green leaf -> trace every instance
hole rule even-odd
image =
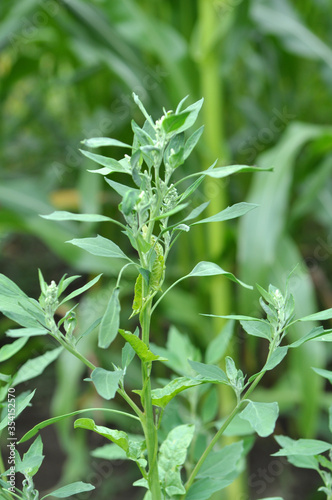
[[[323,327],[315,327],[307,334],[291,344],[287,347],[295,348],[300,346],[306,342],[323,337],[329,335],[332,331],[332,330],[326,330],[325,331]]]
[[[162,127],[163,129],[166,134],[170,134],[176,131],[179,133],[179,130],[185,123],[190,114],[189,112],[180,112],[182,113],[170,115],[163,118],[162,123]]]
[[[160,215],[154,218],[153,220],[159,220],[170,217],[171,216],[177,213],[182,210],[189,205],[187,204],[189,203],[184,203],[178,205],[171,210],[170,210],[167,212],[163,213]]]
[[[107,460],[124,460],[128,459],[128,458],[125,451],[121,448],[115,444],[108,444],[94,450],[90,453],[93,457],[97,458],[101,458]]]
[[[89,170],[89,172],[94,173],[98,173],[102,175],[107,175],[110,173],[114,172],[130,174],[130,170],[124,167],[123,164],[112,158],[107,157],[89,152],[88,151],[80,150],[83,155],[97,163],[103,166],[104,168],[97,170]]]
[[[189,215],[184,219],[180,222],[186,222],[191,220],[199,216],[207,207],[210,203],[210,201],[209,201],[200,205],[191,211]]]
[[[38,470],[43,462],[44,456],[40,455],[36,455],[23,458],[23,460],[20,460],[18,453],[16,449],[15,458],[15,468],[16,472],[19,472],[26,475],[31,475],[36,469]]]
[[[272,338],[272,330],[271,326],[268,322],[262,321],[240,321],[240,323],[244,330],[250,335],[262,338],[264,338],[270,341]]]
[[[24,327],[31,328],[39,327],[44,324],[44,314],[38,302],[26,296],[19,294],[15,295],[12,293],[5,292],[4,295],[0,295],[0,311],[6,316]]]
[[[216,167],[218,168],[208,169],[205,171],[197,173],[199,175],[203,175],[215,178],[222,178],[236,173],[251,172],[257,172],[272,171],[274,168],[263,168],[251,167],[244,165],[231,165],[233,166]]]
[[[85,285],[74,291],[62,300],[60,304],[61,305],[66,302],[83,293],[89,289],[97,283],[102,275],[103,274],[100,274],[90,281]]]
[[[74,239],[67,242],[85,250],[90,253],[94,255],[105,257],[125,259],[131,261],[115,243],[108,239],[99,235],[94,238],[86,238]]]
[[[43,452],[43,445],[42,440],[40,436],[39,435],[31,445],[26,453],[24,454],[22,462],[24,464],[25,460],[29,460],[35,457],[38,457],[38,460],[36,466],[27,471],[30,477],[34,476],[38,471],[43,459],[44,458],[42,454]]]
[[[49,330],[48,330],[44,328],[18,328],[14,329],[11,329],[5,332],[8,337],[18,338],[16,337],[27,337],[45,335],[49,334]]]
[[[74,428],[80,428],[90,430],[110,440],[116,444],[125,451],[127,452],[129,448],[128,440],[128,436],[125,432],[107,428],[108,427],[100,426],[96,425],[93,419],[85,418],[80,418],[74,422]]]
[[[195,481],[188,491],[186,496],[186,500],[209,500],[213,493],[217,492],[225,488],[231,484],[236,478],[240,473],[238,470],[234,470],[234,471],[224,478],[218,479],[205,478]]]
[[[211,364],[217,363],[224,355],[227,349],[230,340],[233,334],[234,330],[234,321],[230,320],[223,326],[219,334],[208,344],[205,356],[206,363]]]
[[[228,379],[226,375],[222,369],[215,365],[210,364],[206,364],[194,361],[188,359],[190,366],[205,379],[211,381],[211,382],[224,383],[228,384]]]
[[[15,418],[17,418],[27,406],[29,406],[30,402],[34,395],[36,390],[35,390],[31,392],[25,392],[21,393],[17,398],[16,396],[15,413]],[[0,422],[0,431],[4,429],[4,428],[8,426],[8,415],[6,415],[4,419]]]
[[[24,442],[30,439],[37,434],[39,430],[44,428],[55,423],[57,423],[65,419],[82,413],[99,411],[113,413],[128,417],[136,420],[140,419],[134,415],[124,412],[117,410],[106,408],[88,408],[86,409],[79,410],[69,413],[54,417],[41,422],[35,426],[22,437],[19,442],[20,443]]]
[[[106,216],[95,214],[81,214],[71,213],[67,211],[56,211],[48,215],[41,215],[41,217],[48,220],[59,221],[69,221],[67,220],[73,221],[96,222],[108,221],[112,221],[112,219]]]
[[[271,370],[281,363],[288,351],[288,346],[280,346],[282,347],[277,347],[273,352],[269,359],[264,366],[262,370],[263,371],[267,371]]]
[[[159,476],[163,487],[169,496],[184,494],[186,491],[181,480],[181,468],[185,461],[187,453],[187,450],[190,445],[194,435],[194,425],[180,425],[171,430],[166,438],[160,447],[158,459],[158,464]]]
[[[319,368],[312,367],[312,368],[316,373],[325,378],[332,384],[332,371],[327,370]]]
[[[312,469],[318,471],[319,471],[319,462],[316,457],[312,456],[311,456],[292,455],[287,457],[289,462],[293,465],[299,468]]]
[[[327,320],[332,319],[332,308],[312,314],[299,319],[298,321],[323,321]]]
[[[239,280],[231,273],[224,270],[216,264],[211,262],[203,261],[196,265],[192,271],[182,279],[189,277],[202,276],[225,275],[229,279],[247,288],[252,289],[252,287],[243,283]]]
[[[202,126],[192,134],[188,139],[185,144],[184,149],[183,160],[186,160],[196,146],[204,130],[204,126]]]
[[[109,371],[102,368],[97,368],[92,371],[91,376],[92,381],[97,391],[100,396],[107,400],[113,399],[119,386],[119,382],[123,375],[123,370],[118,369],[114,371]]]
[[[181,392],[189,388],[197,386],[207,382],[203,379],[198,378],[180,377],[173,380],[164,387],[163,388],[155,389],[151,391],[151,395],[153,404],[164,409],[171,399]],[[141,390],[135,390],[136,393],[141,394]]]
[[[250,401],[246,407],[238,416],[243,419],[248,421],[255,430],[259,436],[266,437],[270,435],[274,430],[276,421],[278,417],[279,411],[278,405],[276,402],[272,403],[259,403]]]
[[[243,454],[243,441],[239,441],[228,445],[216,452],[211,452],[207,457],[198,473],[197,477],[202,478],[221,479],[230,474],[236,469],[239,462]]]
[[[65,486],[58,489],[44,496],[41,500],[51,496],[58,498],[66,498],[76,494],[94,490],[96,488],[92,484],[86,483],[79,481],[78,481]]]
[[[238,203],[231,206],[214,215],[204,219],[198,221],[193,223],[192,225],[203,224],[201,223],[219,222],[228,220],[236,218],[246,214],[258,206],[250,203],[241,202],[243,203]]]
[[[20,351],[22,347],[27,343],[28,337],[22,337],[15,341],[10,344],[7,344],[0,348],[0,362],[2,362],[10,358]]]
[[[290,456],[295,455],[312,456],[320,454],[331,449],[332,448],[332,444],[323,441],[311,439],[304,439],[294,440],[290,438],[285,436],[280,435],[278,436],[274,436],[279,445],[283,448],[271,456]]]
[[[128,341],[122,349],[122,367],[124,371],[128,366],[129,366],[133,359],[135,355],[135,351]],[[137,326],[133,334],[134,335],[138,337],[139,335],[139,329]]]
[[[181,196],[179,200],[180,203],[189,197],[194,193],[203,181],[204,180],[204,176],[202,176],[199,178],[187,188]]]
[[[23,382],[25,382],[42,374],[46,367],[58,358],[58,357],[63,350],[63,347],[61,347],[48,351],[42,355],[29,360],[20,367],[18,371],[14,377],[12,386],[14,387]]]
[[[108,348],[118,334],[120,322],[120,314],[121,308],[119,298],[119,294],[120,288],[116,286],[113,290],[105,312],[100,325],[98,337],[98,346],[104,349]]]
[[[147,346],[139,337],[134,334],[130,332],[126,331],[120,329],[119,332],[122,336],[132,347],[140,359],[145,363],[149,363],[153,361],[165,361],[166,359],[152,353]]]
[[[105,176],[105,181],[122,197],[124,197],[128,191],[132,190],[133,188],[129,186],[116,182],[106,177]],[[139,190],[136,191],[139,193]]]
[[[120,147],[131,148],[131,146],[118,140],[110,138],[101,137],[99,138],[92,138],[83,140],[82,143],[86,146],[92,148],[97,148],[107,146],[113,146]]]

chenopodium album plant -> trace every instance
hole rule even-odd
[[[27,362],[12,376],[1,374],[2,419],[0,428],[12,430],[14,425],[8,409],[15,399],[17,417],[29,404],[35,392],[25,392],[14,398],[13,387],[36,376],[65,349],[84,363],[89,371],[87,381],[93,384],[98,394],[108,402],[120,395],[128,406],[128,412],[109,408],[85,409],[52,418],[37,425],[20,439],[21,443],[35,436],[40,429],[68,417],[93,410],[119,414],[125,419],[133,419],[141,425],[141,439],[134,438],[127,432],[98,425],[90,418],[78,418],[73,426],[94,432],[106,438],[128,459],[135,462],[142,476],[135,484],[146,489],[143,500],[203,500],[232,483],[243,468],[244,458],[250,447],[244,440],[220,448],[220,437],[235,422],[264,437],[273,432],[278,414],[278,403],[253,402],[249,397],[265,373],[278,365],[289,350],[315,338],[322,338],[327,332],[321,327],[314,328],[302,338],[288,345],[281,345],[289,327],[296,321],[320,320],[332,316],[331,310],[297,320],[293,320],[294,300],[287,286],[285,293],[272,286],[267,291],[260,287],[261,303],[266,320],[243,316],[227,316],[229,320],[238,319],[247,334],[265,339],[269,344],[267,359],[261,370],[247,379],[231,357],[225,357],[225,372],[217,365],[195,359],[182,360],[186,365],[185,373],[168,381],[161,388],[151,389],[151,376],[155,362],[172,366],[170,349],[150,345],[150,321],[158,304],[173,286],[186,278],[221,275],[243,286],[248,286],[213,262],[199,262],[191,271],[164,290],[167,259],[175,241],[193,225],[225,221],[245,214],[256,206],[240,202],[212,216],[198,219],[209,203],[187,209],[192,195],[206,177],[220,178],[239,172],[254,172],[257,168],[240,165],[219,167],[214,164],[207,170],[178,178],[176,170],[189,156],[203,132],[203,126],[186,139],[185,133],[195,122],[202,104],[201,100],[183,110],[183,99],[175,111],[165,112],[155,123],[135,94],[134,99],[146,119],[143,128],[132,122],[134,136],[132,146],[108,137],[84,140],[85,146],[93,149],[106,146],[125,148],[128,152],[120,161],[83,150],[83,154],[103,167],[92,172],[105,176],[106,181],[122,198],[119,208],[122,221],[95,214],[77,214],[56,211],[45,218],[57,221],[64,220],[106,222],[117,224],[128,238],[134,251],[127,256],[117,244],[101,236],[75,239],[69,242],[95,255],[124,261],[103,316],[90,324],[84,332],[77,334],[75,308],[70,301],[96,283],[100,276],[66,296],[66,289],[78,276],[63,277],[57,285],[53,280],[49,286],[39,271],[41,294],[39,301],[30,298],[3,274],[0,278],[0,310],[22,327],[8,330],[7,335],[18,339],[0,349],[0,360],[8,359],[22,348],[30,336],[50,334],[61,346]],[[197,422],[192,414],[162,435],[163,420],[174,397],[183,391],[198,390],[220,384],[228,385],[235,393],[233,411],[221,422],[204,422],[215,431],[197,457],[197,435],[202,429],[194,429]],[[5,500],[16,498],[27,500],[40,499],[33,480],[44,458],[42,441],[39,435],[22,457],[13,449],[9,470],[2,466],[1,495]],[[112,370],[96,366],[79,351],[79,341],[98,327],[98,347],[108,349],[118,334],[124,341],[121,365],[113,364]],[[138,325],[132,332],[120,328],[120,297],[122,275],[129,266],[137,270],[132,315],[138,317]],[[142,374],[141,389],[128,393],[125,376],[135,356],[140,360]],[[92,490],[94,486],[79,481],[61,488],[43,497],[65,498],[81,492]],[[69,302],[69,310],[58,322],[55,318],[58,307]],[[106,177],[114,172],[121,173],[128,183],[121,184]],[[21,491],[12,479],[14,471],[24,475]],[[173,216],[182,212],[187,214],[175,222]]]

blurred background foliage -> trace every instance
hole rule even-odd
[[[331,0],[123,0],[2,0],[0,7],[0,151],[1,173],[0,196],[0,268],[29,295],[38,296],[37,266],[42,268],[46,280],[59,279],[64,272],[86,276],[104,272],[103,285],[85,296],[80,307],[80,323],[104,308],[117,267],[63,243],[70,238],[100,233],[118,241],[121,235],[112,228],[85,223],[54,223],[38,217],[55,209],[114,215],[119,200],[99,177],[85,171],[96,167],[78,152],[81,139],[108,135],[124,141],[131,139],[131,118],[141,123],[141,117],[131,98],[132,91],[138,94],[156,120],[164,107],[171,110],[187,94],[191,103],[203,96],[205,101],[200,119],[206,129],[198,149],[183,168],[190,172],[207,167],[218,157],[218,164],[243,163],[274,167],[274,172],[255,175],[243,174],[229,180],[207,181],[197,196],[197,204],[210,197],[210,215],[235,202],[250,201],[261,206],[235,224],[213,225],[208,229],[197,227],[183,237],[170,265],[169,280],[189,271],[198,260],[213,260],[249,283],[267,286],[270,281],[284,289],[287,276],[297,265],[290,281],[300,315],[332,306],[331,267],[332,241],[332,135],[331,112],[332,86],[332,31]],[[325,436],[324,412],[330,397],[309,366],[329,366],[332,354],[312,344],[290,358],[280,371],[268,377],[256,398],[279,400],[282,414],[277,432],[304,437]],[[155,342],[162,346],[170,324],[175,324],[203,351],[224,325],[197,316],[197,312],[259,314],[256,292],[239,291],[216,277],[175,289],[164,302],[153,324]],[[43,417],[91,404],[95,395],[81,387],[81,367],[64,355],[38,384],[40,396],[29,418],[36,424],[38,408]],[[70,423],[59,428],[59,456],[68,457],[63,474],[74,481],[89,463],[84,453],[88,438],[84,433],[72,432]],[[238,330],[227,349],[250,374],[263,362],[264,346],[246,338]],[[257,498],[262,496],[251,479],[262,459],[259,447],[254,447],[246,476],[228,492],[220,492],[215,498]],[[98,498],[126,498],[125,483],[131,481],[131,468],[125,469],[125,477],[118,472],[100,489]],[[286,498],[297,498],[301,482],[305,485],[302,498],[314,498],[314,485],[293,478],[286,481]],[[45,350],[45,343],[33,338],[15,363]],[[124,323],[129,315],[132,293],[129,281],[123,296]],[[83,347],[90,356],[102,356],[95,350],[96,341],[92,335]],[[222,405],[214,411],[221,416],[228,410],[230,394],[222,392]],[[1,342],[5,342],[5,332],[12,324],[4,318],[0,323]],[[41,485],[45,489],[60,479],[57,470]],[[279,478],[272,475],[271,491],[280,486]],[[115,356],[119,355],[121,344],[115,344]],[[51,411],[43,401],[52,399]],[[94,476],[100,481],[100,466]],[[294,337],[305,332],[294,329]],[[101,357],[99,363],[111,363]]]

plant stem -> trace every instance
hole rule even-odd
[[[93,370],[97,367],[92,363],[75,349],[75,348],[70,345],[60,337],[59,336],[52,333],[51,335],[67,350],[81,361],[89,368]]]
[[[147,445],[148,461],[149,466],[148,479],[149,487],[153,500],[162,500],[161,490],[160,486],[158,470],[157,456],[158,450],[158,441],[157,430],[154,422],[154,418],[151,393],[150,368],[148,364],[142,363],[142,382],[143,386],[142,393],[142,404],[144,409],[144,413],[141,419]],[[151,300],[143,310],[141,314],[140,320],[142,331],[142,341],[149,347],[150,320],[151,316]],[[143,297],[148,296],[144,292],[145,284],[143,286]]]
[[[245,393],[241,399],[236,406],[235,406],[230,414],[209,444],[206,448],[193,470],[185,486],[187,492],[195,480],[195,478],[203,464],[208,455],[211,451],[222,435],[234,418],[240,411],[242,405],[260,381],[264,375],[265,371],[260,373]],[[181,500],[185,500],[185,494],[181,499]]]

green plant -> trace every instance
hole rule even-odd
[[[271,285],[267,291],[258,286],[266,319],[235,315],[219,316],[231,321],[238,318],[247,334],[268,340],[267,359],[260,371],[247,378],[229,355],[225,359],[225,371],[207,359],[205,364],[194,351],[189,357],[176,356],[176,347],[169,342],[166,348],[151,345],[151,318],[160,302],[175,285],[185,279],[206,276],[223,276],[247,288],[251,288],[213,262],[201,261],[190,272],[163,290],[167,260],[175,242],[194,225],[225,221],[244,215],[257,206],[250,203],[237,203],[214,215],[201,219],[197,219],[208,206],[206,202],[185,212],[193,195],[205,177],[219,179],[235,173],[265,170],[243,165],[217,167],[215,163],[206,170],[177,178],[177,170],[186,160],[196,145],[203,131],[203,126],[186,139],[185,132],[196,122],[203,99],[183,109],[185,98],[174,111],[165,111],[159,120],[154,122],[135,93],[133,98],[146,119],[142,128],[132,120],[133,145],[105,137],[85,140],[84,145],[89,148],[118,147],[131,152],[118,160],[83,150],[82,154],[102,166],[93,173],[105,176],[106,181],[121,197],[119,208],[124,222],[101,215],[55,212],[43,218],[58,221],[108,222],[119,226],[134,250],[127,256],[115,242],[102,236],[74,239],[69,242],[95,256],[124,261],[104,314],[94,320],[77,335],[76,324],[76,305],[72,306],[72,299],[89,289],[100,279],[100,274],[84,286],[66,295],[66,290],[78,276],[63,277],[57,285],[53,280],[48,286],[39,270],[41,293],[39,301],[30,298],[2,274],[0,278],[0,311],[22,327],[8,331],[8,336],[20,338],[0,349],[0,359],[8,359],[22,348],[30,336],[49,335],[61,346],[25,364],[13,376],[1,375],[3,412],[0,429],[12,427],[9,406],[12,402],[14,386],[39,374],[66,349],[83,363],[89,371],[88,378],[101,398],[109,402],[118,394],[130,408],[130,413],[113,408],[88,408],[52,418],[38,424],[21,438],[20,443],[30,439],[46,426],[81,413],[98,411],[120,415],[140,424],[141,435],[137,436],[96,424],[92,418],[80,418],[74,423],[75,428],[91,430],[114,443],[107,452],[108,459],[123,457],[136,463],[142,477],[133,484],[147,489],[144,500],[179,499],[183,500],[208,499],[215,492],[231,484],[243,469],[243,461],[252,441],[243,439],[213,452],[223,434],[236,420],[238,425],[247,426],[247,432],[264,437],[273,432],[278,413],[278,403],[259,403],[248,399],[265,373],[278,365],[290,349],[327,334],[322,327],[315,327],[298,340],[288,345],[281,345],[289,327],[296,322],[325,319],[332,316],[329,311],[293,320],[294,300],[287,286],[284,294]],[[175,396],[191,388],[199,399],[210,385],[227,385],[235,395],[234,406],[228,417],[221,422],[211,422],[208,417],[195,435],[195,414],[175,425],[165,424],[164,417]],[[24,475],[23,491],[1,480],[3,498],[39,499],[39,493],[34,487],[33,478],[43,461],[41,437],[37,437],[23,458],[15,451],[16,470]],[[125,342],[120,360],[110,370],[97,366],[77,349],[79,342],[98,327],[98,347],[108,349],[119,333]],[[131,332],[120,328],[120,294],[124,273],[135,272],[134,294]],[[152,367],[161,362],[181,375],[166,381],[161,388],[152,389]],[[124,379],[135,356],[139,360],[142,378],[141,387],[128,393]],[[50,493],[56,497],[64,498],[73,494],[93,489],[93,485],[77,482]],[[32,391],[16,398],[16,416],[28,406],[33,396]],[[213,344],[219,355],[209,356],[217,363],[225,351],[217,343],[224,344],[221,337]],[[70,304],[65,315],[57,322],[56,313],[65,302]],[[127,183],[116,182],[106,176],[114,172],[122,174]],[[205,445],[197,443],[199,435],[208,439]],[[186,469],[187,481],[183,483],[182,468]],[[5,477],[9,473],[2,463],[2,472]],[[173,215],[186,213],[174,221]]]
[[[296,467],[315,470],[319,475],[324,485],[317,490],[326,494],[327,500],[332,500],[332,446],[331,442],[313,439],[299,439],[295,440],[283,435],[279,435],[274,437],[281,448],[279,451],[273,454],[273,456],[286,456],[289,462]],[[328,370],[317,368],[313,368],[314,371],[332,383],[332,372]],[[329,419],[328,424],[329,431],[332,432],[332,406],[330,406],[328,412]],[[331,333],[317,339],[326,342],[332,342],[332,336]]]

